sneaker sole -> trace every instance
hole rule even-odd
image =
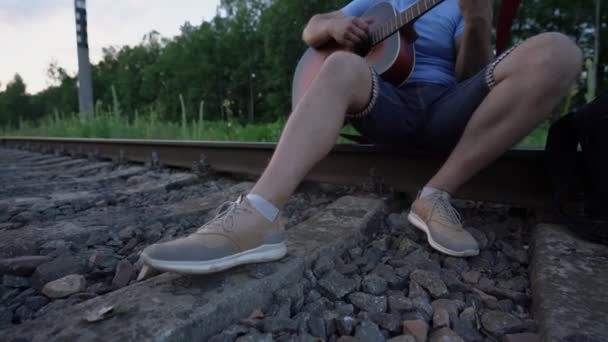
[[[264,245],[232,255],[218,259],[205,261],[172,261],[153,259],[142,253],[142,261],[154,269],[161,271],[188,274],[206,274],[219,272],[239,265],[254,263],[274,261],[280,259],[286,255],[287,250],[286,243],[284,242],[277,244],[270,244]]]
[[[455,251],[440,245],[440,244],[433,239],[430,233],[427,225],[419,216],[414,213],[410,211],[408,215],[408,221],[413,225],[419,229],[426,233],[427,239],[431,247],[438,251],[448,255],[460,257],[475,256],[479,254],[478,250]]]

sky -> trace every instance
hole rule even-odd
[[[27,86],[26,92],[33,94],[42,90],[51,84],[46,73],[49,64],[54,61],[73,75],[77,70],[77,58],[74,5],[73,0],[0,0],[0,91],[18,72]],[[114,46],[137,45],[146,33],[156,30],[166,37],[172,37],[178,34],[180,26],[187,21],[194,25],[213,18],[220,0],[87,0],[89,46],[91,63],[96,63],[102,58],[102,47]]]

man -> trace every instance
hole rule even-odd
[[[308,171],[332,149],[345,119],[372,141],[381,144],[421,145],[431,149],[452,150],[448,159],[422,190],[413,204],[408,217],[411,223],[425,232],[432,247],[446,254],[457,256],[477,255],[479,249],[476,241],[461,225],[457,211],[450,205],[450,194],[521,139],[539,123],[548,117],[580,73],[582,53],[570,39],[560,33],[547,33],[532,37],[490,63],[492,5],[490,0],[446,0],[420,18],[415,25],[419,37],[416,43],[416,66],[413,74],[406,84],[396,87],[380,79],[363,58],[348,52],[335,52],[325,62],[318,76],[291,114],[269,165],[250,193],[229,205],[222,213],[188,237],[150,246],[142,252],[143,260],[152,267],[167,271],[190,273],[209,273],[244,263],[277,260],[286,254],[284,231],[278,220],[280,210]],[[314,16],[303,31],[303,39],[309,46],[318,47],[332,39],[350,48],[366,41],[369,36],[369,20],[358,17],[379,0],[355,0],[339,11]],[[401,12],[416,0],[391,0],[392,4]]]

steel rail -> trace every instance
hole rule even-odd
[[[9,148],[22,148],[49,151],[61,151],[84,155],[93,155],[102,159],[112,159],[123,158],[128,161],[141,162],[157,161],[169,167],[191,168],[195,165],[210,167],[213,171],[254,176],[259,176],[266,166],[276,145],[272,143],[219,142],[199,141],[56,138],[34,137],[9,137],[0,137],[1,146]],[[363,184],[382,185],[412,194],[419,190],[444,161],[446,156],[416,151],[403,151],[369,145],[345,145],[337,146],[308,173],[306,180],[342,184]],[[543,162],[543,151],[538,149],[515,149],[508,152],[468,182],[456,195],[460,198],[514,204],[535,208],[548,206],[551,202],[550,186]]]

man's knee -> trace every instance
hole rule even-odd
[[[340,51],[338,51],[329,56],[326,60],[321,71],[323,73],[333,80],[340,83],[351,87],[355,87],[360,84],[370,80],[370,71],[367,62],[361,57],[352,53]]]
[[[529,39],[530,45],[530,50],[526,57],[526,64],[528,67],[525,72],[532,77],[538,77],[540,81],[555,83],[553,82],[571,84],[581,72],[582,62],[582,52],[572,39],[563,34],[555,32],[551,32],[538,35]]]
[[[348,104],[349,112],[354,111],[359,111],[367,105],[371,91],[372,85],[372,77],[369,66],[365,60],[359,56],[352,53],[339,51],[329,56],[325,61],[320,73],[319,81],[328,83],[331,92],[337,97],[343,98]]]

